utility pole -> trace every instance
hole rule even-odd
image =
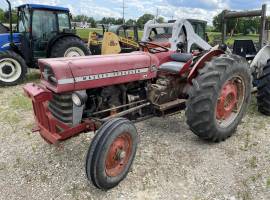
[[[125,24],[125,8],[127,8],[125,5],[125,0],[123,0],[122,6],[123,12],[122,10],[123,20],[123,24]]]
[[[157,7],[156,14],[156,23],[158,21],[159,11],[159,9]]]

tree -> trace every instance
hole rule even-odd
[[[150,20],[154,19],[154,15],[150,14],[145,14],[140,17],[139,18],[137,21],[137,24],[139,28],[143,28],[145,23]]]
[[[96,28],[97,25],[95,19],[92,17],[88,17],[87,22],[90,23],[92,28]]]
[[[125,23],[128,25],[135,25],[136,24],[136,20],[130,19]]]
[[[251,32],[258,32],[260,27],[260,17],[248,17],[246,18],[232,18],[227,20],[227,33],[230,33],[231,36],[236,33],[239,33],[248,34]],[[222,21],[222,13],[221,13],[214,17],[213,22],[214,30],[220,32],[222,31],[223,22]]]
[[[157,22],[160,23],[164,23],[164,21],[165,21],[163,17],[158,17]]]

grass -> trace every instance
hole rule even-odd
[[[92,32],[96,31],[97,33],[102,34],[103,32],[103,30],[102,29],[92,28],[87,28],[85,29],[77,29],[77,35],[81,37],[82,39],[87,40],[88,40],[89,36],[89,33]],[[143,35],[143,31],[138,31],[138,34],[139,40],[141,39]],[[129,31],[130,36],[134,36],[133,31]]]
[[[11,97],[10,105],[12,109],[30,110],[32,109],[31,101],[29,101],[29,99],[22,94],[17,94],[19,95],[15,95]]]
[[[259,40],[259,35],[255,34],[244,35],[242,34],[235,34],[234,36],[230,37],[227,38],[226,43],[227,45],[232,46],[234,42],[234,40],[243,39],[248,40],[252,40],[256,42],[260,41]],[[221,37],[222,37],[220,32],[207,32],[209,38],[209,42],[210,44],[214,44],[221,41]]]

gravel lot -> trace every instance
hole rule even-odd
[[[31,133],[31,129],[34,123],[31,104],[23,95],[21,86],[6,88],[0,88],[0,123],[1,127],[0,136],[0,199],[6,200],[19,199],[36,200],[59,199],[71,200],[96,199],[181,199],[195,200],[214,199],[219,200],[226,199],[231,200],[270,199],[270,119],[256,112],[256,103],[254,98],[247,115],[238,129],[236,134],[226,141],[218,144],[209,143],[202,141],[190,131],[185,122],[184,113],[164,118],[154,118],[136,124],[141,140],[135,161],[131,171],[126,179],[117,187],[107,192],[100,191],[87,182],[84,170],[85,155],[94,133],[82,134],[56,146],[52,146],[44,142],[38,134]]]

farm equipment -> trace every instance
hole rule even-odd
[[[112,25],[111,27],[110,25],[106,31],[104,25],[103,28],[103,33],[102,35],[96,32],[96,31],[90,34],[90,49],[93,55],[123,53],[128,53],[134,51],[139,50],[138,40],[139,42],[138,33],[138,29],[136,25]]]
[[[145,24],[144,29],[143,35],[141,40],[145,42],[149,42],[172,48],[172,50],[176,50],[179,42],[183,44],[185,48],[185,52],[190,52],[197,49],[210,49],[211,47],[206,41],[206,22],[204,21],[192,19],[180,19],[178,20],[174,20],[167,23],[158,23],[154,20],[150,20]],[[90,36],[90,49],[92,53],[96,55],[105,54],[111,54],[126,53],[139,50],[139,46],[138,42],[139,40],[138,35],[138,31],[137,26],[118,25],[114,26],[110,26],[107,31],[103,28],[103,35],[93,32]],[[191,46],[187,46],[188,43]]]
[[[206,30],[206,26],[207,22],[201,20],[191,19],[180,19],[178,20],[171,20],[167,23],[158,23],[157,24],[155,20],[151,20],[146,23],[144,27],[144,31],[142,41],[155,43],[166,47],[170,47],[173,51],[177,49],[177,45],[180,42],[185,46],[185,52],[191,52],[191,51],[199,48],[204,49],[208,49],[212,47],[207,43]]]
[[[138,42],[142,51],[123,54],[93,56],[76,58],[40,59],[39,64],[41,72],[41,84],[30,83],[24,86],[25,93],[32,101],[37,126],[34,130],[39,132],[42,137],[49,143],[55,144],[83,132],[92,131],[97,131],[91,143],[87,154],[85,167],[87,177],[96,187],[106,190],[114,187],[125,178],[135,157],[138,141],[137,131],[132,122],[155,116],[164,116],[178,112],[186,107],[187,122],[192,132],[203,139],[217,142],[224,141],[233,134],[245,113],[250,100],[251,92],[251,76],[246,60],[239,56],[226,53],[226,45],[199,52],[189,53],[181,53],[184,51],[182,43],[178,43],[176,52],[152,42]]]
[[[15,85],[24,79],[27,72],[27,65],[30,67],[35,67],[39,58],[58,57],[83,56],[90,53],[88,49],[80,38],[76,36],[75,31],[71,29],[70,16],[71,16],[68,8],[59,7],[33,4],[26,4],[19,6],[17,15],[18,17],[17,28],[16,32],[13,32],[12,25],[12,19],[11,6],[10,2],[6,0],[9,6],[9,19],[10,23],[9,32],[0,34],[0,86],[6,86]]]
[[[234,53],[245,58],[248,62],[249,60],[251,72],[253,76],[253,85],[257,90],[257,95],[258,111],[266,115],[270,116],[270,46],[268,40],[267,28],[269,28],[269,24],[267,27],[267,23],[266,10],[267,6],[265,3],[260,10],[242,11],[238,12],[225,10],[223,13],[223,22],[222,41],[225,42],[227,29],[226,23],[228,19],[232,18],[251,17],[259,16],[261,18],[261,22],[259,38],[259,45],[258,51],[252,40],[234,40],[233,53]]]

